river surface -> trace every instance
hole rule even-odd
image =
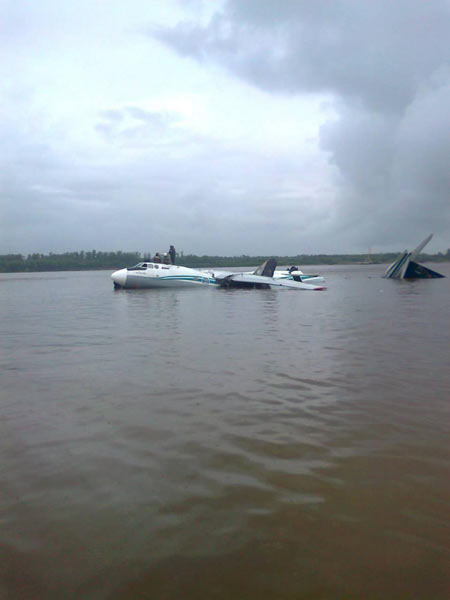
[[[0,275],[0,597],[4,600],[40,599],[265,600],[333,599],[434,600],[450,597],[449,457],[450,403],[450,263],[435,266],[447,279],[407,282],[380,279],[385,265],[313,267],[327,278],[327,291],[185,289],[171,290],[114,291],[107,271]]]

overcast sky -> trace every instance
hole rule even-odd
[[[171,243],[186,253],[238,255],[360,252],[411,249],[432,231],[435,235],[426,251],[446,251],[450,244],[450,0],[101,0],[0,0],[0,111],[0,253],[61,252],[79,250],[165,251]]]

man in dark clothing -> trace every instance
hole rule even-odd
[[[169,253],[170,259],[172,264],[176,264],[175,263],[176,252],[175,249],[173,245],[170,245]]]

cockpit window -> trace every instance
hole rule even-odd
[[[139,263],[131,267],[127,267],[128,272],[129,271],[142,270],[146,270],[146,263]]]

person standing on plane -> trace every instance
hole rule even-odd
[[[173,245],[170,245],[169,254],[172,266],[174,264],[175,264],[176,251]]]

